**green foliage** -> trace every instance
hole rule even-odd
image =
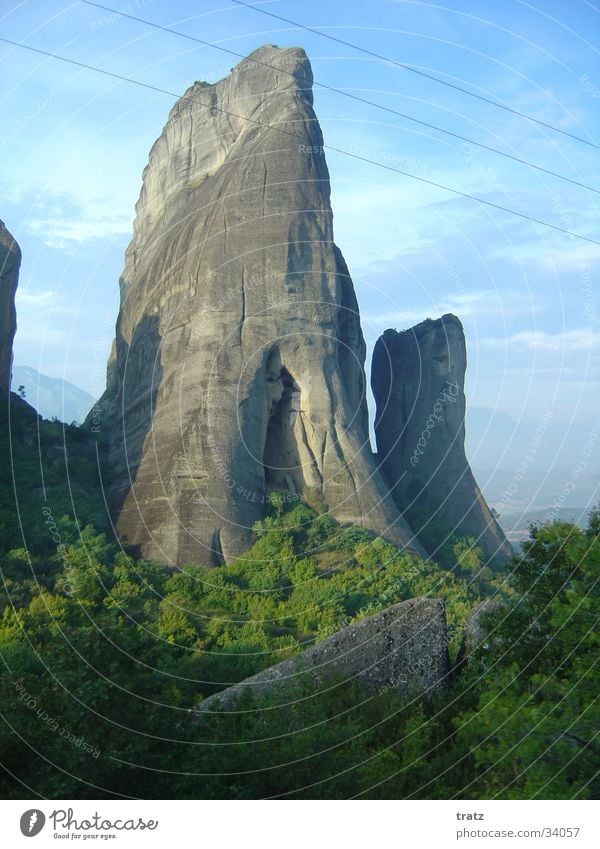
[[[94,524],[101,531],[110,527],[106,515],[98,466],[96,444],[83,428],[54,421],[41,421],[33,409],[24,402],[8,404],[5,400],[0,400],[0,450],[3,461],[0,465],[0,553],[22,547],[25,539],[29,554],[46,553],[61,544],[53,528],[61,517],[76,515],[78,525]]]
[[[570,524],[558,522],[531,529],[531,537],[523,546],[523,555],[515,562],[512,592],[507,606],[488,616],[488,626],[494,635],[493,652],[484,651],[478,662],[486,683],[476,705],[477,721],[473,722],[471,712],[458,715],[454,721],[460,741],[472,751],[478,774],[471,788],[472,796],[515,798],[584,798],[597,795],[599,788],[595,775],[600,752],[597,735],[600,722],[596,668],[600,641],[597,630],[598,592],[598,567],[600,563],[600,541],[596,528],[597,511],[592,512],[587,533]]]
[[[597,576],[600,557],[599,510],[593,511],[586,532],[560,522],[537,528],[503,577],[481,569],[480,553],[472,540],[452,540],[453,572],[409,555],[363,529],[343,527],[307,503],[287,504],[273,496],[266,517],[255,526],[255,544],[230,566],[210,569],[191,564],[177,571],[134,558],[116,545],[95,517],[103,515],[94,456],[83,430],[37,420],[25,413],[13,421],[11,450],[22,524],[18,523],[14,493],[0,502],[0,556],[4,593],[0,598],[1,708],[0,747],[4,769],[0,782],[3,798],[23,798],[23,784],[50,798],[144,797],[149,798],[259,798],[284,794],[292,798],[345,798],[358,794],[370,798],[563,798],[597,796],[597,681],[593,678],[599,638],[593,628],[597,617]],[[482,618],[490,635],[463,662],[449,689],[434,698],[401,703],[392,689],[369,695],[349,681],[332,682],[318,692],[296,683],[253,700],[250,692],[233,712],[191,721],[190,711],[204,698],[275,663],[354,622],[398,602],[424,594],[445,599],[452,659],[457,657],[467,620],[478,603],[493,596],[495,603]],[[38,491],[41,474],[46,486],[46,501]],[[12,472],[4,470],[5,482],[12,485]]]

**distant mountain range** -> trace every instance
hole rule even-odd
[[[24,386],[26,400],[46,419],[56,418],[64,422],[70,423],[74,421],[81,424],[95,401],[92,395],[69,382],[42,374],[32,367],[21,365],[15,365],[12,369],[12,391],[17,393],[20,386]]]
[[[466,423],[466,444],[470,462],[479,468],[491,468],[495,466],[505,470],[517,470],[523,465],[540,472],[561,469],[567,470],[583,459],[588,461],[587,471],[600,471],[600,435],[598,423],[583,424],[576,422],[566,426],[563,418],[551,416],[541,416],[537,424],[518,422],[505,413],[488,407],[467,406]],[[592,450],[585,451],[588,441]]]
[[[584,425],[578,423],[567,426],[557,418],[542,416],[536,425],[517,422],[505,413],[482,407],[470,407],[466,415],[466,452],[485,498],[500,514],[500,523],[510,541],[515,545],[528,535],[528,524],[553,518],[585,525],[590,508],[600,500],[600,429],[597,421]]]

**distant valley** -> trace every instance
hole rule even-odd
[[[32,367],[23,365],[15,365],[12,369],[12,390],[17,394],[19,387],[24,386],[25,398],[46,420],[56,418],[69,424],[73,422],[82,423],[95,400],[92,395],[67,381],[42,374]]]

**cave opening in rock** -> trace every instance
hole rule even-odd
[[[296,493],[302,492],[304,484],[301,465],[295,433],[296,418],[301,414],[301,395],[300,388],[286,367],[279,367],[278,372],[273,366],[280,366],[278,358],[272,359],[267,368],[267,395],[269,412],[263,456],[266,489]]]

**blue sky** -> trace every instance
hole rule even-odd
[[[534,426],[549,408],[561,426],[592,427],[598,416],[598,337],[600,248],[337,153],[328,154],[336,237],[353,275],[369,346],[386,327],[402,328],[452,310],[464,321],[469,352],[468,399],[472,405],[491,407]],[[163,125],[174,98],[0,44],[3,86],[0,152],[3,169],[0,215],[19,242],[24,254],[17,304],[19,318],[14,361],[69,380],[98,396],[103,389],[105,367],[118,306],[118,280],[148,151]],[[600,144],[600,15],[587,0],[425,3],[393,0],[329,2],[274,0],[257,5],[455,83]],[[267,42],[306,48],[316,79],[515,155],[600,189],[599,151],[372,57],[223,0],[200,2],[132,0],[114,6],[244,54]],[[316,87],[315,105],[327,143],[479,196],[600,240],[598,195],[382,111]],[[2,1],[0,9],[1,35],[182,94],[195,79],[215,81],[228,73],[236,58],[79,3]]]

